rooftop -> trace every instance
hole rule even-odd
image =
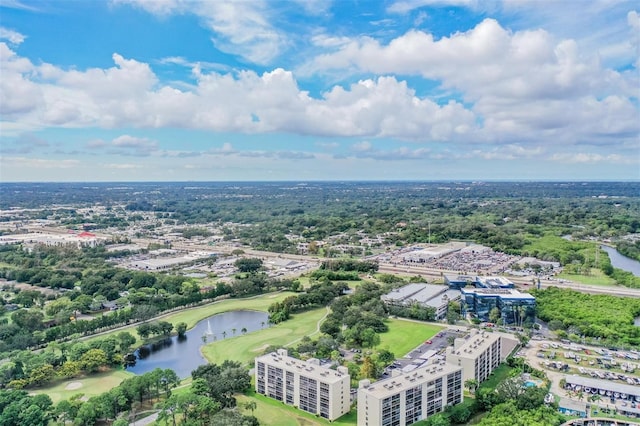
[[[483,331],[471,336],[465,341],[462,339],[456,339],[454,347],[450,349],[452,354],[458,356],[465,358],[474,358],[479,354],[483,352],[502,337],[496,333],[490,333],[486,331]]]
[[[599,389],[631,395],[635,397],[640,397],[640,387],[632,385],[618,383],[586,377],[573,375],[569,376],[566,376],[566,383],[570,384]]]
[[[561,397],[558,402],[558,406],[561,408],[568,409],[575,411],[582,412],[586,412],[586,402],[572,400],[572,399],[563,398]]]
[[[411,372],[372,383],[366,383],[369,381],[362,381],[357,392],[364,392],[375,398],[380,399],[390,395],[393,395],[422,384],[461,370],[462,368],[443,361],[435,364],[429,364],[423,367],[417,368]]]
[[[508,279],[504,277],[498,276],[489,276],[485,277],[475,277],[480,286],[491,288],[513,287],[514,284]]]
[[[407,302],[413,302],[426,303],[450,290],[448,286],[420,283],[413,283],[394,290],[380,298],[384,301]],[[451,298],[451,293],[447,296]]]
[[[479,295],[492,296],[496,296],[505,299],[521,299],[536,300],[533,296],[527,293],[522,293],[516,289],[500,288],[462,288],[461,291],[463,294],[467,294],[474,293]]]
[[[334,383],[342,381],[345,377],[349,380],[349,375],[344,367],[339,367],[339,370],[333,370],[329,368],[320,366],[317,359],[312,359],[304,361],[288,356],[287,351],[281,349],[276,352],[272,352],[256,358],[256,362],[260,362],[281,368],[287,371],[295,371],[304,376],[326,383]]]

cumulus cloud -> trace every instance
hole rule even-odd
[[[65,70],[46,63],[37,65],[21,58],[4,45],[6,52],[3,68],[6,72],[0,87],[4,99],[21,99],[19,93],[31,93],[26,103],[3,103],[2,108],[17,121],[33,124],[34,128],[51,126],[72,127],[127,127],[150,128],[174,127],[245,133],[282,132],[307,135],[383,137],[387,136],[420,141],[456,140],[469,135],[474,129],[476,116],[460,103],[453,101],[440,105],[429,99],[416,96],[406,83],[393,77],[361,80],[347,87],[335,86],[317,99],[300,89],[292,73],[280,68],[260,74],[248,70],[234,74],[195,70],[196,84],[189,90],[182,90],[160,83],[148,64],[125,58],[118,54],[113,55],[115,66],[107,69]],[[138,156],[150,151],[148,146],[146,151],[135,151]]]
[[[326,72],[348,69],[355,73],[420,75],[428,79],[441,82],[441,89],[461,93],[465,100],[473,105],[471,111],[483,119],[483,130],[475,135],[480,140],[510,141],[519,134],[531,139],[563,141],[584,141],[597,127],[610,135],[638,132],[637,108],[631,99],[637,95],[638,78],[636,73],[619,72],[602,66],[597,57],[582,54],[575,40],[555,40],[547,31],[535,30],[511,32],[492,19],[486,19],[470,30],[436,40],[432,34],[414,30],[392,40],[386,46],[371,37],[360,37],[340,45],[317,57],[301,70],[307,73]]]

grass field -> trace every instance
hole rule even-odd
[[[380,335],[381,339],[379,347],[388,349],[395,354],[396,357],[402,357],[423,342],[429,339],[445,327],[434,324],[411,321],[400,319],[388,319],[387,323],[389,331]]]
[[[244,363],[251,363],[256,356],[261,355],[265,348],[270,345],[287,345],[295,342],[305,336],[311,336],[317,332],[318,323],[327,313],[325,307],[293,315],[291,319],[282,323],[251,333],[221,340],[207,345],[201,349],[203,354],[209,362],[220,363],[227,359],[235,360]]]
[[[117,386],[124,380],[135,375],[122,370],[114,370],[107,372],[93,375],[83,378],[78,378],[59,382],[51,386],[34,389],[29,389],[29,392],[35,394],[46,394],[50,397],[54,404],[62,400],[67,399],[77,394],[81,393],[88,397],[96,396],[109,390]]]
[[[244,410],[243,413],[249,415],[254,415],[259,421],[261,425],[268,426],[318,426],[325,425],[352,426],[356,425],[356,410],[352,409],[349,413],[332,422],[326,420],[305,412],[286,405],[283,403],[256,393],[252,391],[245,395],[237,395],[239,405],[250,400],[256,402],[256,410],[252,413],[248,410]]]
[[[609,286],[613,286],[617,284],[614,279],[605,275],[600,269],[591,268],[590,275],[580,275],[570,274],[563,272],[557,275],[558,278],[564,279],[583,284],[588,285]]]

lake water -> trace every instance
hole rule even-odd
[[[601,248],[608,253],[612,266],[615,268],[621,269],[630,272],[634,275],[640,277],[640,262],[622,255],[614,248],[607,246],[602,245]]]
[[[200,352],[200,347],[204,345],[203,335],[206,335],[207,343],[224,339],[223,333],[226,333],[226,339],[234,336],[233,328],[236,336],[241,335],[241,329],[246,328],[247,332],[255,331],[267,326],[268,322],[268,314],[256,311],[232,311],[212,316],[197,323],[195,327],[187,331],[185,339],[179,339],[175,336],[152,345],[146,345],[138,349],[135,353],[137,358],[135,365],[127,366],[127,370],[136,374],[142,374],[158,368],[164,369],[169,368],[175,371],[181,379],[190,376],[191,372],[201,365],[208,364]]]

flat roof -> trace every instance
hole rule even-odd
[[[130,262],[131,266],[138,267],[142,267],[146,266],[152,268],[157,268],[159,267],[177,265],[183,263],[187,263],[193,261],[193,259],[182,257],[175,257],[171,258],[158,258],[148,259]]]
[[[640,387],[632,385],[618,383],[586,377],[572,375],[565,378],[567,384],[571,384],[598,389],[626,394],[640,397]]]
[[[421,385],[428,382],[458,371],[462,371],[462,367],[456,366],[443,361],[436,364],[430,364],[417,368],[413,371],[372,383],[367,386],[358,387],[358,392],[363,392],[377,399],[382,399],[388,396],[396,394]]]
[[[536,300],[533,296],[527,293],[522,293],[516,289],[502,288],[462,288],[461,291],[463,294],[467,294],[474,293],[479,295],[492,296],[496,296],[505,299],[517,299]]]
[[[296,371],[303,376],[315,379],[322,382],[329,383],[335,383],[339,382],[345,378],[350,379],[349,375],[336,370],[321,366],[312,360],[304,361],[276,352],[272,352],[256,358],[256,362],[261,362],[265,364],[278,367],[286,371]]]
[[[486,285],[490,287],[499,287],[507,285],[513,286],[513,282],[508,279],[504,277],[498,276],[486,276],[484,277],[477,277],[477,281],[482,284]]]
[[[485,330],[474,335],[472,335],[462,344],[458,347],[454,347],[452,353],[453,355],[467,358],[475,358],[478,354],[483,352],[494,343],[501,338],[501,335],[494,333],[490,333]]]
[[[586,412],[586,402],[571,400],[573,399],[564,398],[560,397],[558,404],[559,407],[562,408],[573,410],[573,411]]]
[[[453,282],[465,282],[470,281],[471,283],[475,283],[476,278],[474,276],[468,275],[449,275],[445,274],[444,276],[448,281]]]

